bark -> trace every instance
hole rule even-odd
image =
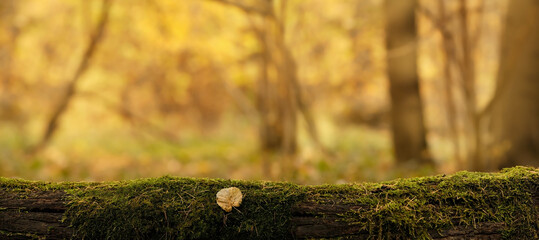
[[[36,238],[57,239],[73,238],[126,239],[247,239],[312,239],[342,237],[349,239],[401,239],[405,238],[460,239],[502,239],[509,234],[518,239],[532,239],[538,236],[537,224],[539,204],[539,169],[529,168],[515,168],[494,174],[464,172],[451,176],[442,176],[404,180],[374,184],[304,186],[282,183],[256,182],[204,179],[162,178],[122,182],[96,183],[66,183],[60,184],[24,181],[0,178],[0,239],[32,239]],[[221,187],[238,186],[243,193],[243,203],[228,214],[218,207],[214,195]],[[178,202],[182,210],[172,209]],[[448,220],[436,224],[439,218]]]
[[[494,97],[491,103],[492,109],[492,127],[495,140],[490,150],[493,161],[492,165],[499,168],[508,166],[523,165],[539,166],[539,45],[539,2],[534,0],[514,0],[509,2],[505,29],[502,35],[502,47],[497,87]]]
[[[387,64],[390,89],[393,142],[397,163],[415,162],[432,164],[432,160],[429,153],[426,138],[426,131],[423,116],[423,107],[420,92],[420,84],[417,71],[417,39],[415,15],[415,11],[417,4],[417,0],[387,0],[385,4],[386,10],[386,42],[388,54]]]
[[[21,198],[20,194],[12,193],[3,190],[0,194],[0,225],[0,239],[33,239],[37,236],[46,236],[47,239],[68,239],[73,233],[68,224],[62,222],[62,218],[63,214],[67,208],[66,203],[64,199],[66,194],[62,191],[32,191],[25,198]],[[8,233],[14,233],[10,237]]]

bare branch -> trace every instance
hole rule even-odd
[[[257,4],[249,4],[244,0],[208,0],[215,2],[235,7],[247,13],[259,14],[265,16],[271,15],[271,7],[267,1],[262,1],[258,0],[254,2]]]
[[[53,112],[48,122],[42,138],[38,144],[29,149],[29,154],[34,154],[47,146],[57,129],[61,117],[66,111],[71,100],[76,93],[76,88],[81,76],[83,75],[89,66],[89,64],[95,54],[98,44],[102,39],[106,27],[108,22],[110,9],[113,0],[103,0],[101,14],[96,30],[91,34],[89,43],[75,72],[68,84],[64,95]]]

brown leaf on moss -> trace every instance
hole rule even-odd
[[[217,199],[217,203],[221,208],[227,212],[231,212],[232,211],[232,207],[239,207],[242,201],[242,195],[241,190],[235,187],[231,187],[229,188],[225,188],[220,190],[216,195]]]

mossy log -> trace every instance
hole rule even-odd
[[[226,239],[300,239],[309,238],[386,239],[538,239],[539,220],[538,216],[539,204],[539,168],[514,167],[497,173],[480,173],[460,172],[453,175],[402,179],[379,183],[365,183],[334,185],[304,186],[287,183],[166,177],[128,181],[93,183],[52,183],[0,178],[0,239]],[[243,194],[242,204],[227,213],[216,204],[216,193],[221,189],[233,186],[239,188]]]

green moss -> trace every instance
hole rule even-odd
[[[13,233],[1,230],[0,231],[0,236],[4,236],[9,237],[15,239],[33,239],[40,240],[45,238],[39,236],[35,234],[25,233]]]
[[[476,227],[478,223],[493,222],[506,222],[506,227],[501,234],[507,239],[537,239],[538,225],[537,218],[538,210],[534,205],[532,193],[539,192],[539,172],[535,168],[515,167],[496,174],[461,172],[451,176],[439,176],[397,180],[376,184],[358,184],[335,186],[325,186],[315,187],[309,195],[314,196],[318,195],[318,202],[326,203],[353,204],[363,206],[359,209],[342,214],[342,220],[358,226],[373,236],[378,236],[387,239],[429,239],[429,230],[436,229],[443,230],[455,225]],[[338,198],[330,196],[340,194]]]
[[[288,211],[292,204],[305,196],[297,185],[284,183],[256,182],[163,177],[162,178],[108,183],[97,185],[83,189],[69,190],[71,203],[67,216],[76,228],[78,237],[93,239],[149,239],[153,238],[170,239],[204,239],[259,238],[263,239],[274,238],[286,239],[289,234],[287,227],[290,217]],[[216,203],[215,195],[219,190],[231,186],[235,186],[241,189],[244,195],[242,206],[229,213],[224,212]]]
[[[429,239],[429,230],[436,229],[441,230],[455,225],[472,226],[485,222],[506,222],[503,236],[507,239],[537,239],[538,226],[537,217],[538,209],[534,206],[532,193],[538,192],[539,170],[532,168],[516,167],[497,173],[479,173],[461,172],[451,176],[439,176],[397,180],[379,183],[367,183],[340,185],[300,186],[288,183],[261,182],[167,177],[129,181],[98,183],[61,183],[57,184],[0,178],[0,188],[18,192],[22,195],[32,190],[62,190],[68,193],[69,208],[65,216],[75,230],[77,237],[88,239],[290,239],[290,208],[299,202],[310,202],[322,204],[340,204],[362,206],[357,209],[339,215],[340,220],[358,226],[365,233],[370,233],[374,238],[397,239]],[[216,204],[215,195],[220,189],[233,186],[240,188],[244,195],[242,205],[227,214]],[[320,217],[326,217],[322,214],[312,213]]]

